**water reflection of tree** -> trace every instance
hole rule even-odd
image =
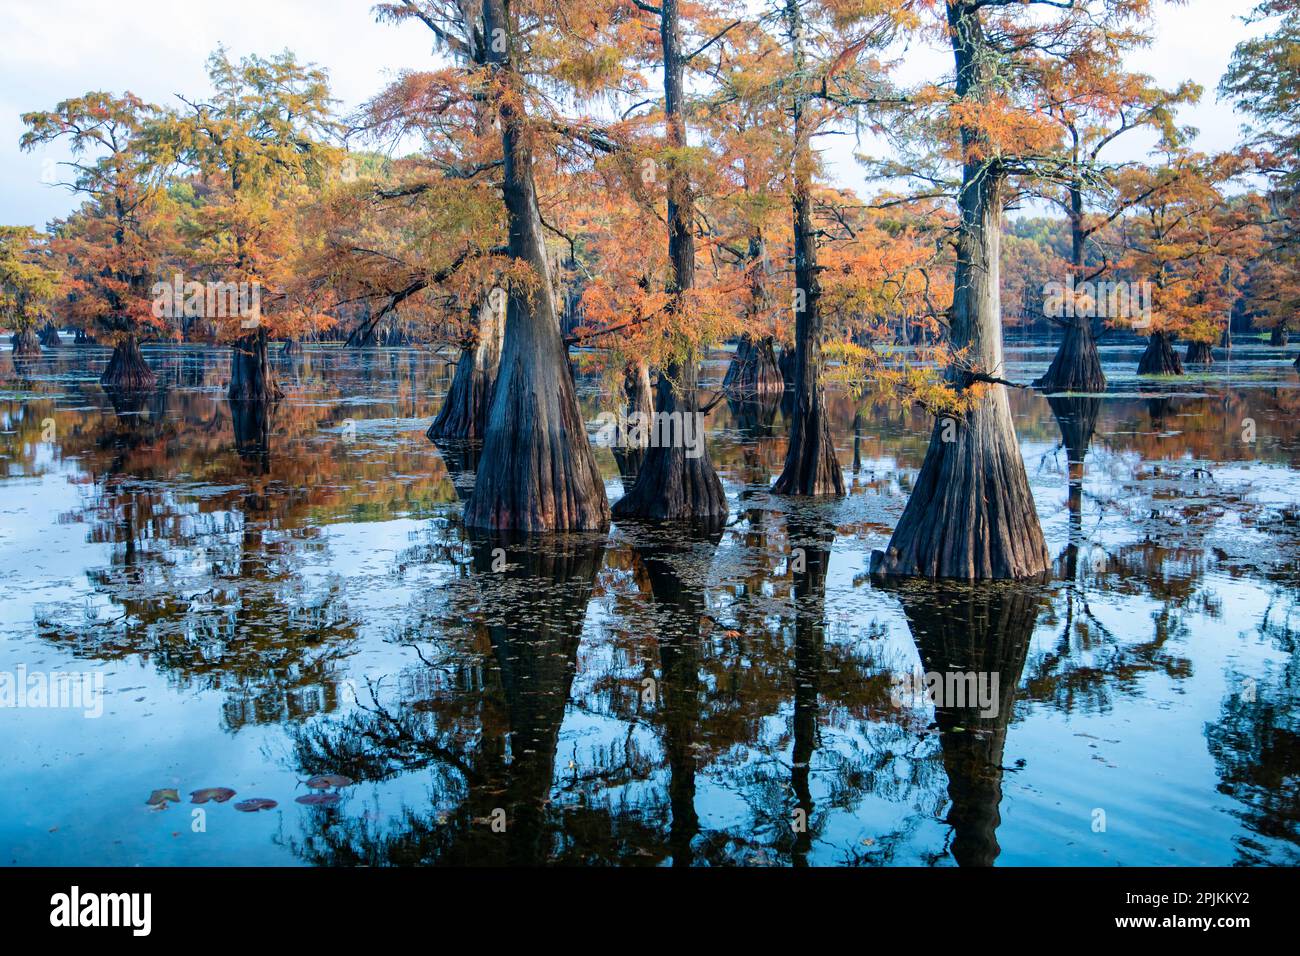
[[[1234,838],[1240,865],[1280,864],[1294,866],[1300,863],[1300,714],[1295,705],[1300,696],[1300,665],[1293,648],[1286,661],[1258,680],[1230,674],[1229,692],[1223,700],[1219,719],[1205,727],[1208,749],[1216,764],[1220,792],[1231,796],[1238,804],[1231,812],[1243,822],[1245,833]]]
[[[1043,600],[1042,588],[1017,584],[955,585],[915,584],[901,588],[898,593],[921,658],[924,673],[974,672],[998,677],[997,713],[986,717],[978,706],[953,706],[950,700],[935,709],[950,804],[946,821],[952,828],[950,851],[960,866],[992,866],[1000,852],[996,832],[999,825],[1006,738],[1029,645]]]
[[[590,537],[565,536],[516,544],[485,539],[473,542],[473,570],[481,601],[475,633],[485,665],[481,672],[454,675],[434,704],[417,711],[401,701],[393,707],[363,704],[340,725],[308,726],[295,736],[295,758],[302,773],[326,769],[373,781],[414,769],[429,770],[432,810],[407,812],[380,828],[367,819],[326,812],[311,815],[308,831],[293,850],[312,863],[529,865],[586,855],[590,850],[617,843],[611,821],[574,827],[551,802],[559,737],[577,667],[577,653],[593,585],[603,554],[603,543]],[[590,836],[593,824],[601,837]],[[504,831],[492,827],[500,819]]]

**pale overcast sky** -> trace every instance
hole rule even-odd
[[[18,148],[21,112],[52,108],[59,100],[92,90],[129,91],[158,104],[174,104],[174,93],[200,94],[207,89],[204,60],[220,42],[235,56],[291,49],[302,59],[328,68],[334,93],[344,109],[354,107],[378,90],[388,76],[404,69],[427,69],[433,61],[429,31],[414,23],[396,27],[374,23],[371,0],[47,0],[4,0],[5,41],[0,77],[0,223],[42,225],[74,208],[68,191],[41,182],[50,160],[65,157],[52,149],[23,154]],[[1182,113],[1182,120],[1201,128],[1201,149],[1229,149],[1237,139],[1240,120],[1228,105],[1216,102],[1215,90],[1235,44],[1248,33],[1238,18],[1252,8],[1256,0],[1191,0],[1187,6],[1161,9],[1157,44],[1137,55],[1133,64],[1167,86],[1189,78],[1207,88],[1203,103]],[[836,182],[862,190],[864,181],[851,157],[852,143],[828,143]],[[907,70],[950,68],[948,57],[916,50],[908,56]]]

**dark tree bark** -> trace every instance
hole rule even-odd
[[[479,305],[477,329],[473,340],[462,346],[453,379],[439,414],[426,432],[429,440],[481,440],[485,433],[492,392],[499,366],[505,321],[487,295]]]
[[[1188,346],[1184,363],[1191,365],[1212,365],[1214,360],[1212,348],[1210,343],[1191,341]]]
[[[992,866],[1000,853],[998,841],[1005,745],[1017,691],[1040,608],[1041,596],[1035,588],[1003,583],[985,583],[973,586],[949,586],[900,590],[900,597],[925,673],[998,675],[996,714],[986,715],[982,708],[945,699],[935,710],[950,802],[946,823],[953,828],[950,850],[959,866]]]
[[[268,355],[268,336],[264,326],[259,325],[255,330],[237,340],[232,347],[231,377],[228,388],[228,399],[233,402],[274,402],[284,397],[275,379]]]
[[[780,396],[785,391],[785,384],[776,356],[774,339],[771,335],[755,336],[747,332],[742,335],[722,382],[722,390],[729,396],[744,399],[761,398],[768,395]],[[749,250],[750,302],[748,318],[753,323],[770,304],[766,280],[766,243],[760,232],[750,238]]]
[[[1283,322],[1273,328],[1270,337],[1270,345],[1277,347],[1286,347],[1289,343],[1289,328],[1287,323]]]
[[[35,358],[41,354],[41,340],[32,329],[26,328],[11,336],[11,344],[13,355],[17,358]]]
[[[778,368],[781,374],[786,395],[793,395],[794,389],[797,364],[796,349],[792,344],[783,346],[778,358]]]
[[[509,227],[508,255],[531,267],[537,279],[532,284],[512,283],[509,294],[503,352],[489,412],[479,472],[464,515],[468,527],[529,532],[564,530],[603,530],[608,527],[609,509],[602,480],[587,437],[558,324],[533,175],[533,160],[521,92],[522,80],[512,62],[512,28],[504,0],[485,0],[483,7],[483,36],[504,38],[505,42],[487,44],[486,61],[506,90],[499,107],[503,150],[503,190]]]
[[[1086,318],[1072,318],[1065,329],[1063,339],[1048,370],[1033,385],[1050,392],[1100,393],[1105,391],[1106,382],[1093,332],[1091,320]]]
[[[637,421],[632,416],[640,416],[640,422],[648,421],[653,412],[653,398],[648,367],[644,361],[628,362],[624,372],[623,393],[625,401],[625,414],[628,422]],[[634,487],[646,454],[649,437],[644,429],[628,429],[621,422],[619,440],[614,450],[615,457],[626,493]]]
[[[125,338],[118,342],[100,381],[102,386],[122,391],[150,390],[156,386],[157,379],[155,374],[145,361],[134,334],[128,334]]]
[[[723,380],[722,389],[729,396],[741,399],[752,399],[767,396],[779,396],[785,391],[785,384],[779,367],[772,335],[756,338],[746,334],[741,337]]]
[[[773,487],[774,494],[808,496],[842,496],[846,493],[842,470],[836,457],[821,380],[823,325],[820,302],[816,232],[813,220],[811,131],[806,115],[806,94],[796,89],[792,102],[794,143],[792,205],[795,268],[796,322],[794,376],[794,403],[789,444],[784,468]],[[787,31],[793,54],[793,69],[800,75],[805,69],[802,15],[798,0],[787,0],[785,11]]]
[[[1097,393],[1105,391],[1106,383],[1090,317],[1071,316],[1065,328],[1063,339],[1053,360],[1045,374],[1035,382],[1035,386],[1051,392]],[[1073,275],[1080,278],[1084,275],[1087,234],[1084,223],[1084,205],[1082,184],[1076,179],[1069,186],[1069,219],[1072,239],[1071,260]],[[1075,160],[1077,165],[1079,146],[1076,133],[1075,144]]]
[[[972,411],[958,418],[936,420],[928,450],[903,514],[885,551],[873,555],[872,572],[883,576],[919,576],[970,580],[1024,578],[1043,575],[1051,565],[1014,429],[1005,385],[985,385]],[[954,299],[949,322],[953,348],[965,351],[974,368],[997,377],[1003,372],[1003,354],[1000,297],[1000,241],[1006,176],[996,161],[974,158],[965,162],[959,204]],[[991,80],[985,73],[992,56],[983,35],[977,5],[966,0],[949,5],[950,37],[957,63],[957,96],[967,98]],[[962,128],[962,155],[969,157],[980,155],[978,130]],[[954,367],[949,374],[957,387],[968,387],[968,371]]]
[[[679,421],[690,417],[699,445],[689,453],[682,440],[651,442],[634,487],[614,507],[616,517],[662,520],[708,521],[728,513],[724,491],[709,458],[698,401],[698,360],[692,348],[687,353],[672,361],[660,374],[657,390],[656,412]],[[675,162],[668,178],[668,248],[671,267],[669,311],[681,313],[686,293],[694,288],[695,264],[694,225],[694,198],[688,172]],[[678,0],[663,0],[660,9],[660,34],[664,70],[665,110],[669,147],[682,148],[687,144],[683,111],[685,59],[683,55]]]
[[[62,343],[57,327],[52,323],[46,323],[39,335],[40,343],[43,347],[52,348],[57,348],[61,347]]]
[[[1164,332],[1155,332],[1149,337],[1148,346],[1141,357],[1138,368],[1138,375],[1184,375],[1183,364],[1173,349],[1171,336]]]

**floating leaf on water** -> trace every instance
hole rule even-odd
[[[219,803],[224,803],[236,795],[236,791],[222,787],[198,789],[191,792],[191,803],[200,804],[206,803],[210,800]]]
[[[338,804],[341,798],[337,793],[332,792],[328,793],[315,793],[303,795],[296,798],[296,802],[310,806],[332,807]]]
[[[335,774],[316,775],[306,781],[306,786],[310,788],[317,789],[340,788],[352,785],[354,781],[346,776]]]
[[[176,803],[180,802],[180,796],[176,789],[169,788],[167,789],[158,789],[153,791],[147,801],[147,805],[158,807],[164,807],[169,803]]]
[[[251,798],[234,804],[235,809],[242,812],[256,812],[262,810],[267,810],[275,808],[278,804],[275,800],[264,798]]]

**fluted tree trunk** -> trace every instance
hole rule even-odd
[[[502,356],[487,423],[475,487],[466,505],[465,520],[470,527],[527,532],[606,529],[610,514],[604,486],[588,440],[557,319],[533,175],[533,160],[522,96],[523,81],[513,61],[514,34],[505,0],[482,0],[483,36],[504,41],[487,43],[483,57],[501,85],[499,108],[503,153],[502,186],[509,228],[508,256],[532,267],[536,281],[510,284]]]
[[[1185,360],[1185,364],[1208,365],[1214,364],[1213,351],[1210,343],[1191,340],[1188,344]]]
[[[12,335],[11,340],[12,353],[15,358],[31,358],[38,357],[41,353],[41,340],[32,328],[24,328]]]
[[[936,421],[927,452],[910,497],[886,551],[873,555],[872,572],[887,576],[918,576],[969,580],[1023,578],[1045,574],[1050,561],[1014,428],[1005,385],[987,383],[972,386],[981,389],[970,412],[953,419]],[[972,366],[995,378],[1003,373],[1003,352],[1000,298],[1000,237],[1007,179],[997,160],[981,158],[980,131],[964,126],[961,133],[963,165],[950,337],[954,350],[964,352]],[[977,99],[987,87],[990,55],[975,4],[964,0],[948,6],[950,33],[957,69],[957,96]],[[948,375],[957,387],[971,387],[969,370],[954,367]]]
[[[1106,381],[1095,339],[1091,317],[1076,315],[1077,309],[1071,309],[1065,325],[1062,341],[1047,371],[1034,384],[1038,387],[1051,392],[1076,392],[1089,393],[1104,392]],[[1073,275],[1078,279],[1084,276],[1087,236],[1085,232],[1082,184],[1077,179],[1069,184],[1070,203],[1069,218],[1071,229],[1071,263]],[[1075,162],[1079,161],[1076,133]]]
[[[475,335],[471,340],[462,345],[453,379],[440,411],[426,433],[431,441],[449,440],[454,441],[482,440],[485,432],[492,390],[498,372],[504,333],[504,318],[492,296],[486,295],[478,305]]]
[[[1174,350],[1171,336],[1167,333],[1158,330],[1150,335],[1147,348],[1141,357],[1138,368],[1138,375],[1184,375],[1183,364]]]
[[[260,325],[246,335],[241,337],[233,344],[231,374],[228,390],[229,401],[272,402],[283,399],[283,393],[275,379],[268,356],[268,336],[264,326]]]
[[[728,514],[725,493],[708,455],[698,397],[698,360],[693,348],[687,348],[660,373],[657,391],[656,412],[672,421],[691,421],[672,440],[654,442],[648,450],[634,486],[614,507],[616,517],[658,520],[708,521]],[[674,159],[668,178],[667,222],[670,268],[669,311],[681,315],[695,279],[694,198],[688,172]],[[663,0],[660,9],[660,35],[664,72],[665,106],[668,146],[680,150],[687,144],[683,107],[685,58],[683,54],[678,0]],[[698,445],[689,449],[684,439],[685,428],[690,428]]]
[[[786,389],[775,351],[774,336],[756,334],[746,331],[742,336],[722,381],[722,389],[730,397],[751,400],[773,395],[779,397]],[[747,318],[751,328],[770,304],[766,278],[766,243],[760,229],[750,237],[748,255],[750,278],[750,300]]]
[[[107,367],[101,377],[101,386],[122,391],[146,390],[155,387],[157,380],[155,374],[145,361],[135,335],[131,333],[124,336],[116,345]]]
[[[634,487],[645,457],[650,438],[645,428],[627,427],[627,423],[647,422],[653,414],[654,402],[648,366],[645,362],[640,360],[627,363],[624,373],[623,391],[626,423],[621,423],[619,440],[614,449],[614,453],[626,493]]]
[[[843,496],[845,492],[843,473],[836,456],[827,413],[821,377],[823,336],[816,234],[813,220],[811,131],[806,114],[806,94],[796,88],[792,104],[794,142],[792,204],[795,269],[795,303],[796,322],[793,389],[794,396],[790,438],[784,469],[772,488],[775,494],[810,496]],[[785,11],[786,24],[796,75],[805,69],[802,16],[798,0],[787,0]]]

